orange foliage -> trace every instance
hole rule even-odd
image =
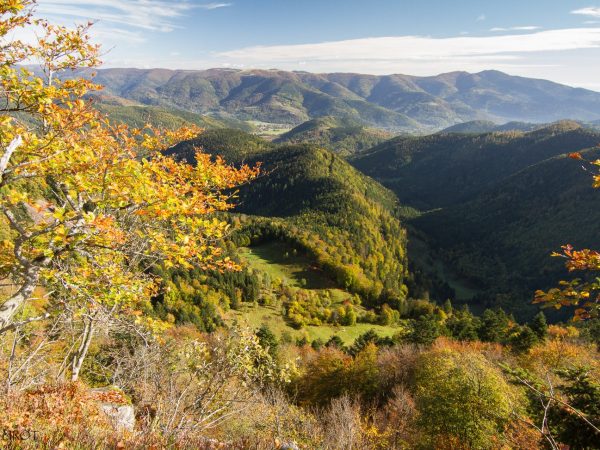
[[[588,366],[596,370],[600,370],[600,362],[597,352],[593,346],[585,346],[570,342],[564,339],[549,339],[544,343],[534,346],[523,360],[522,363],[524,367],[542,369],[542,371],[563,369],[575,366]]]
[[[9,448],[17,444],[21,445],[25,448],[68,448],[75,443],[79,445],[86,442],[96,441],[94,435],[103,433],[111,428],[108,418],[101,412],[97,403],[83,386],[77,383],[64,385],[45,386],[33,391],[6,396],[0,399],[0,409],[4,412],[0,417],[0,429],[18,433],[14,434],[6,432],[0,435],[0,447]],[[27,435],[27,440],[22,442],[15,442],[9,438],[12,436],[22,436]]]

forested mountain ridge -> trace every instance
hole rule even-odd
[[[254,70],[214,69],[198,71],[155,69],[104,69],[97,72],[96,81],[106,86],[108,93],[144,104],[175,108],[201,113],[229,114],[239,119],[292,124],[297,125],[310,119],[329,115],[356,120],[374,126],[402,131],[434,130],[470,120],[518,121],[549,122],[566,118],[589,121],[600,119],[600,93],[578,88],[572,88],[548,81],[512,76],[496,71],[486,71],[475,74],[456,72],[427,77],[400,75],[381,76],[339,73],[319,74],[273,70]]]
[[[481,298],[486,306],[499,304],[514,311],[536,311],[530,301],[535,290],[555,285],[558,280],[566,277],[563,260],[549,256],[563,245],[570,244],[578,248],[597,248],[600,244],[600,238],[597,234],[600,217],[597,212],[598,198],[589,182],[589,176],[579,165],[564,154],[543,160],[515,173],[476,195],[467,202],[432,211],[416,219],[413,223],[430,236],[459,274],[487,291],[486,298]],[[586,157],[597,159],[600,155],[598,148],[578,149]],[[500,300],[507,293],[519,293]]]
[[[531,303],[532,291],[549,286],[565,275],[561,262],[548,256],[565,244],[594,248],[600,244],[597,234],[597,198],[589,182],[588,174],[574,161],[565,157],[570,152],[583,152],[592,156],[597,155],[595,148],[600,142],[600,133],[570,121],[562,121],[531,132],[496,132],[480,134],[438,134],[422,137],[398,137],[377,146],[351,161],[358,169],[380,181],[396,192],[401,202],[428,212],[413,220],[412,224],[425,233],[439,251],[438,255],[461,277],[480,289],[481,293],[474,302],[490,306],[499,304],[519,314],[529,314],[536,309]]]
[[[195,139],[181,144],[170,150],[169,154],[193,161],[192,154],[194,146],[198,146],[208,153],[221,156],[231,163],[261,164],[262,176],[239,189],[236,212],[267,219],[255,220],[255,227],[262,229],[259,233],[274,234],[283,232],[288,239],[298,242],[313,255],[319,265],[327,271],[342,286],[359,293],[375,305],[389,297],[402,298],[406,293],[405,280],[407,275],[406,254],[406,234],[397,216],[398,203],[394,194],[375,181],[359,172],[344,160],[327,150],[310,144],[287,144],[277,145],[237,130],[208,130]]]
[[[378,129],[366,127],[355,121],[346,120],[329,116],[319,118],[310,120],[298,126],[276,138],[275,142],[281,143],[285,142],[292,143],[312,143],[328,149],[342,156],[348,156],[368,149],[392,137],[392,134]]]
[[[243,122],[231,118],[226,119],[189,112],[183,110],[135,104],[131,105],[116,104],[104,102],[94,102],[94,107],[101,112],[107,115],[109,119],[116,123],[122,123],[134,128],[141,128],[148,124],[158,127],[170,129],[174,129],[185,126],[197,126],[205,129],[233,127],[247,131],[251,131],[251,126]]]
[[[532,131],[539,128],[543,128],[545,124],[537,124],[525,122],[512,121],[500,125],[494,122],[487,120],[475,120],[461,123],[451,126],[440,131],[441,134],[449,133],[476,134],[505,131]]]
[[[382,182],[396,193],[402,203],[424,210],[447,206],[464,201],[486,189],[505,178],[533,164],[558,155],[595,146],[600,140],[600,133],[583,127],[574,121],[562,121],[528,133],[515,131],[478,134],[436,134],[422,137],[398,136],[352,158],[351,163],[364,173]]]

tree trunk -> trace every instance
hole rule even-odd
[[[17,150],[17,148],[21,145],[23,141],[20,135],[14,138],[10,143],[6,149],[4,153],[0,159],[0,180],[1,182],[5,173],[13,153]]]
[[[2,304],[0,306],[0,330],[5,330],[10,323],[14,315],[19,309],[30,297],[38,283],[39,277],[40,267],[32,266],[26,272],[26,280],[25,282],[18,291]]]
[[[71,381],[75,382],[78,380],[79,374],[84,360],[87,355],[93,334],[95,330],[94,323],[94,319],[95,318],[91,317],[85,320],[84,328],[82,337],[82,341],[76,353],[74,354],[72,362],[72,372]]]

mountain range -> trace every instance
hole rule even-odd
[[[142,105],[149,105],[244,121],[252,120],[296,126],[308,120],[326,116],[333,116],[396,131],[426,132],[435,131],[466,121],[483,120],[498,122],[519,121],[542,123],[566,118],[584,121],[600,121],[600,93],[580,88],[574,88],[543,80],[513,76],[497,71],[485,71],[478,73],[456,72],[424,77],[401,75],[380,76],[345,73],[319,74],[273,70],[212,69],[200,71],[153,69],[104,69],[97,71],[95,81],[105,86],[106,94]]]
[[[193,145],[235,164],[262,162],[265,175],[240,190],[238,208],[252,236],[268,234],[300,246],[340,287],[359,294],[372,305],[391,300],[393,291],[442,300],[450,296],[476,307],[501,305],[523,319],[532,315],[531,294],[535,289],[550,287],[566,276],[560,260],[548,256],[566,243],[594,248],[600,246],[596,233],[596,197],[587,174],[564,155],[577,151],[595,156],[600,138],[600,93],[490,71],[477,74],[455,73],[434,77],[378,76],[346,74],[310,74],[301,72],[225,70],[191,71],[101,69],[96,79],[109,90],[97,99],[97,106],[116,120],[136,125],[148,121],[164,126],[195,124],[207,129],[197,138],[170,150],[179,157],[193,159]],[[287,132],[262,138],[248,133],[270,123],[287,124]],[[572,119],[541,123],[563,117]]]

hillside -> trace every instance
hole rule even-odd
[[[530,123],[513,121],[500,125],[494,122],[486,120],[476,120],[460,123],[446,128],[440,132],[440,134],[455,133],[462,133],[479,134],[492,132],[509,131],[531,131],[543,127],[543,125]]]
[[[352,159],[352,164],[364,173],[382,182],[396,193],[402,203],[424,210],[448,206],[465,201],[513,174],[531,165],[561,154],[594,146],[600,141],[600,134],[574,122],[563,121],[532,132],[498,132],[473,135],[469,134],[438,134],[422,137],[397,137],[381,144]]]
[[[589,175],[581,169],[581,165],[561,155],[537,163],[511,176],[463,204],[434,211],[417,219],[414,224],[431,236],[462,277],[491,292],[498,294],[514,291],[522,292],[522,297],[515,300],[507,297],[505,307],[522,309],[532,297],[534,289],[553,287],[559,279],[567,277],[561,259],[549,257],[552,252],[559,251],[562,245],[571,244],[579,248],[598,248],[600,244],[597,225],[600,219],[597,213],[598,193],[592,188]],[[596,148],[582,152],[590,158],[598,158],[600,153]],[[487,305],[495,301],[492,297]]]
[[[334,116],[397,131],[437,130],[470,120],[550,122],[566,118],[587,121],[600,120],[600,93],[578,88],[573,88],[548,81],[512,76],[496,71],[486,71],[478,73],[455,72],[429,77],[398,75],[381,76],[337,73],[319,74],[273,70],[256,70],[214,69],[199,71],[152,69],[104,69],[97,72],[96,81],[105,86],[108,94],[145,104],[185,110],[202,114],[211,113],[234,115],[238,119],[297,125],[308,120],[325,116]]]
[[[600,219],[595,213],[598,198],[591,186],[589,175],[582,170],[580,164],[565,158],[565,154],[574,151],[598,152],[584,149],[593,147],[600,142],[600,134],[570,122],[563,122],[532,132],[491,133],[476,135],[449,134],[414,138],[397,138],[377,147],[352,162],[360,169],[382,181],[396,192],[402,201],[428,212],[410,222],[432,243],[437,255],[460,279],[480,291],[475,300],[476,304],[490,306],[497,303],[525,317],[536,309],[530,303],[533,290],[553,285],[565,274],[560,260],[548,256],[565,244],[598,247],[597,224]]]
[[[294,128],[276,139],[275,142],[282,143],[311,143],[328,149],[340,155],[345,156],[360,152],[370,148],[392,137],[391,133],[378,129],[365,127],[359,123],[330,116],[326,116],[308,121]]]
[[[245,161],[249,158],[269,151],[275,147],[272,143],[260,137],[232,128],[206,130],[194,139],[182,142],[167,151],[166,154],[175,156],[180,159],[184,159],[191,163],[195,163],[195,152],[197,148],[213,155],[218,155],[223,157],[227,162],[235,164]]]
[[[338,286],[359,294],[375,305],[391,297],[403,296],[406,292],[403,285],[406,274],[405,232],[396,216],[397,200],[393,193],[371,179],[361,174],[344,160],[329,151],[309,144],[295,145],[276,145],[242,132],[229,130],[212,130],[189,142],[173,148],[171,153],[188,159],[193,145],[200,146],[208,153],[220,155],[232,163],[245,162],[252,165],[260,161],[264,175],[239,190],[236,211],[254,219],[245,224],[251,240],[258,242],[280,237],[293,243],[312,256],[317,265],[327,272]]]
[[[138,104],[118,98],[107,96],[92,96],[94,107],[109,118],[116,123],[123,123],[133,127],[141,127],[149,123],[154,126],[171,129],[175,129],[181,127],[194,125],[205,129],[216,128],[235,128],[247,131],[252,131],[252,127],[248,123],[231,118],[216,117],[208,115],[204,115],[179,109],[172,108]]]

